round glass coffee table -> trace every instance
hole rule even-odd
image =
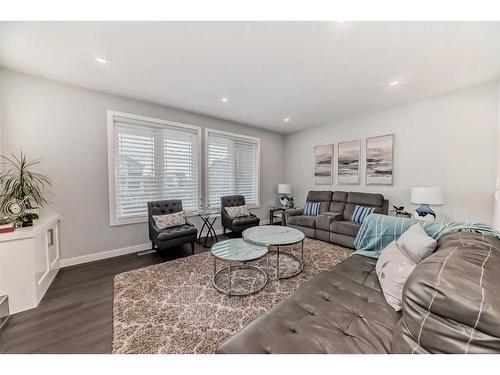
[[[276,247],[275,251],[268,250],[271,252],[276,253],[276,279],[282,279],[292,277],[298,274],[303,270],[304,264],[304,240],[305,236],[303,232],[293,228],[282,226],[267,225],[265,226],[258,226],[249,228],[243,231],[242,235],[245,241],[258,245],[265,246],[269,249],[271,246]],[[297,263],[297,266],[287,272],[280,272],[280,257],[288,257]],[[301,257],[300,259],[295,255],[290,252],[286,252],[280,249],[285,246],[289,246],[300,243],[301,243]]]
[[[255,261],[268,255],[268,247],[248,242],[241,239],[230,239],[218,242],[211,247],[211,253],[214,259],[214,269],[213,284],[216,289],[221,292],[230,295],[243,296],[258,292],[266,285],[268,280],[267,273],[256,265],[250,265],[246,262]],[[218,259],[228,264],[217,271],[217,261]]]

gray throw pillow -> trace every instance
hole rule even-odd
[[[418,223],[416,223],[409,228],[401,235],[397,241],[398,246],[409,255],[416,264],[420,263],[424,259],[432,254],[435,250],[437,245],[437,241],[430,237]]]
[[[412,258],[408,256],[405,252],[400,249],[396,241],[393,241],[383,250],[376,264],[376,273],[385,298],[388,304],[396,311],[400,311],[402,307],[402,299],[404,284],[416,265]]]

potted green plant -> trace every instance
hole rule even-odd
[[[38,219],[38,215],[34,210],[49,203],[43,194],[47,186],[52,186],[49,178],[39,173],[33,171],[32,168],[40,163],[40,159],[28,161],[25,154],[21,152],[19,158],[13,154],[9,158],[0,154],[1,162],[5,167],[3,171],[0,171],[0,184],[1,188],[0,201],[0,208],[3,209],[7,203],[14,199],[21,201],[25,204],[27,211],[17,218],[21,222],[22,226],[29,226],[33,225],[33,220]]]

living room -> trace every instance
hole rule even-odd
[[[500,353],[498,267],[500,263],[499,133],[500,127],[500,22],[484,18],[418,21],[353,21],[360,17],[247,21],[231,16],[224,21],[186,21],[185,15],[180,22],[151,20],[81,21],[44,17],[49,22],[0,20],[0,190],[0,354],[159,354],[213,354],[218,364],[230,354],[496,354]]]

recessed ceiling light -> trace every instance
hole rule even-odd
[[[99,57],[94,58],[96,59],[96,61],[102,64],[107,64],[107,60],[104,60],[106,59]]]
[[[222,96],[221,101],[225,103],[229,101],[229,98],[225,97],[223,97]]]
[[[396,81],[392,81],[388,84],[391,86],[396,86],[400,84],[400,81],[398,80],[394,80]]]
[[[287,123],[290,122],[290,118],[285,118],[284,117],[283,122]]]

